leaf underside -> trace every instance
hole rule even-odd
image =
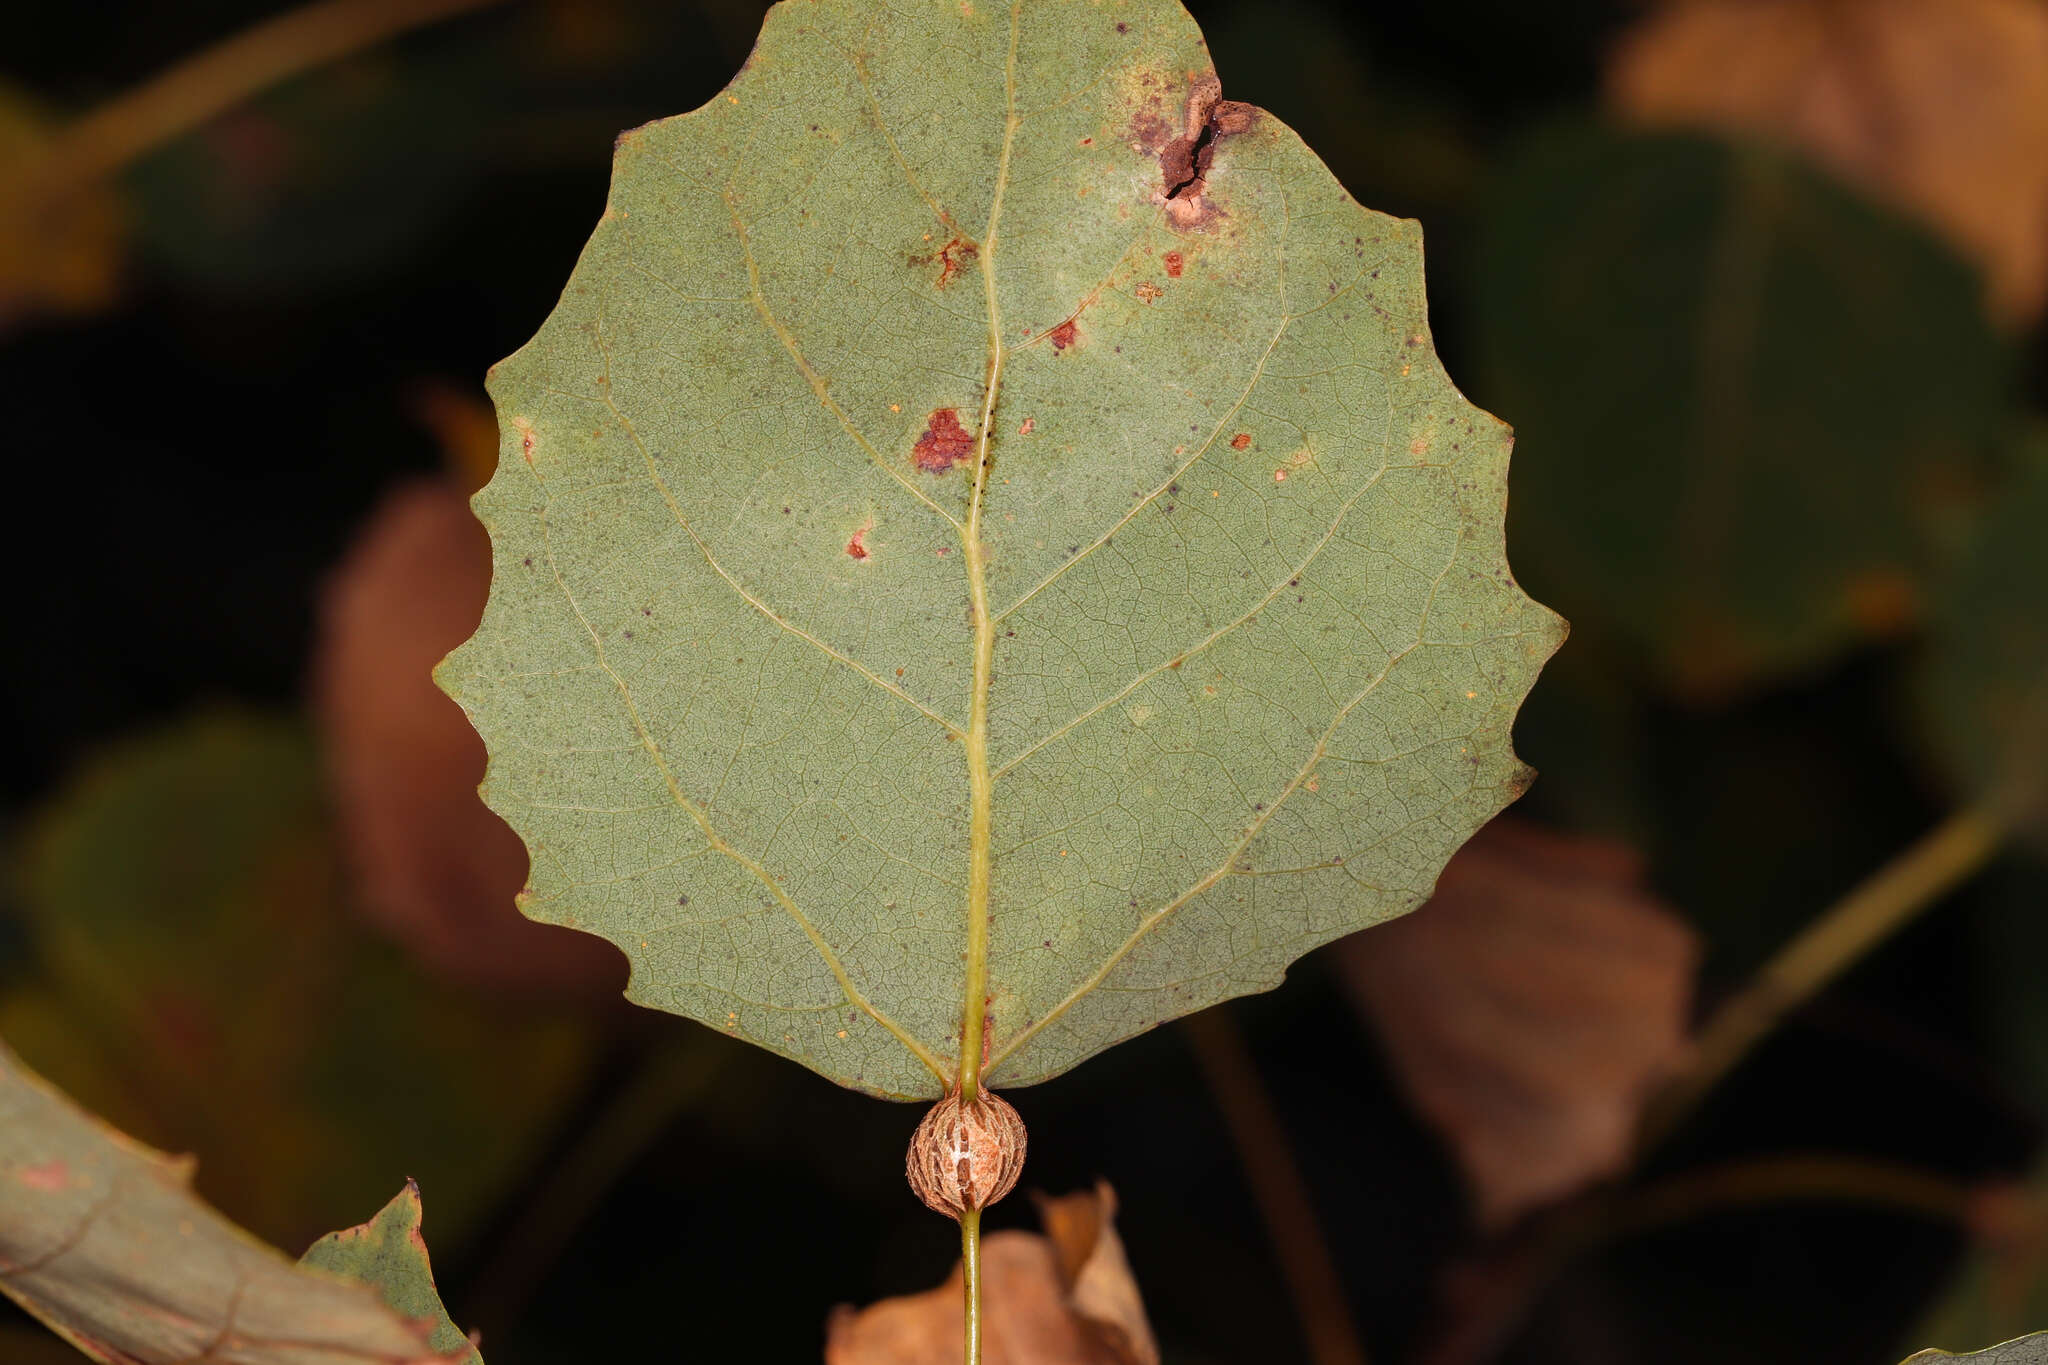
[[[973,1072],[1000,1086],[1039,1082],[1160,1021],[1276,983],[1303,951],[1418,905],[1452,850],[1527,785],[1508,738],[1513,713],[1563,631],[1509,576],[1502,536],[1509,430],[1462,399],[1441,370],[1427,327],[1418,226],[1362,209],[1290,130],[1251,107],[1220,102],[1202,36],[1178,3],[1032,0],[877,6],[850,0],[792,0],[772,10],[748,66],[703,109],[622,136],[608,206],[553,315],[491,378],[504,441],[499,473],[474,504],[493,535],[496,578],[482,627],[440,672],[492,750],[485,795],[532,851],[527,914],[605,935],[632,959],[631,999],[706,1021],[871,1093],[928,1098]]]

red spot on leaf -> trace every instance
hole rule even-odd
[[[1247,448],[1251,443],[1251,439],[1248,433],[1239,432],[1233,437],[1230,443],[1234,449],[1242,450]]]
[[[936,287],[944,288],[961,267],[964,258],[976,255],[978,249],[974,244],[955,237],[940,250],[941,274]]]
[[[913,461],[920,470],[934,474],[944,473],[971,455],[974,437],[959,424],[957,408],[941,408],[931,413],[926,430],[918,439],[913,448]]]
[[[46,1192],[57,1192],[63,1190],[69,1182],[69,1169],[61,1159],[54,1159],[44,1164],[22,1167],[16,1173],[16,1179],[21,1185],[34,1190]]]
[[[864,526],[855,532],[846,545],[846,553],[856,560],[863,560],[870,556],[864,544],[864,538],[868,528]]]
[[[940,264],[940,273],[934,287],[946,288],[968,259],[978,254],[978,246],[956,234],[935,252],[927,252],[908,256],[908,262],[913,266],[926,266],[936,261]]]
[[[1056,351],[1062,351],[1074,345],[1077,341],[1078,331],[1075,321],[1070,319],[1055,327],[1047,334]]]
[[[1169,251],[1164,258],[1164,262],[1167,275],[1171,278],[1181,278],[1184,267],[1184,258],[1182,253],[1178,251]]]

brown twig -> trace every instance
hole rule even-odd
[[[1365,1365],[1366,1357],[1308,1191],[1283,1128],[1240,1031],[1220,1007],[1186,1017],[1181,1023],[1196,1059],[1222,1113],[1275,1252],[1282,1275],[1299,1316],[1313,1365]]]

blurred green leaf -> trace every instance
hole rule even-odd
[[[1044,3],[899,9],[831,0],[772,10],[752,61],[714,101],[621,138],[608,208],[551,318],[493,377],[505,453],[475,505],[492,532],[496,572],[483,625],[441,671],[492,751],[486,795],[534,853],[528,912],[606,935],[633,961],[632,999],[703,1020],[871,1093],[931,1098],[986,1057],[991,1084],[1033,1084],[1166,1019],[1278,982],[1301,952],[1420,904],[1452,851],[1526,785],[1507,737],[1513,714],[1563,629],[1509,574],[1501,534],[1508,433],[1453,388],[1431,344],[1417,226],[1362,210],[1291,130],[1264,113],[1220,100],[1201,33],[1174,0],[1139,0],[1113,13]]]
[[[2034,457],[1989,512],[1942,587],[1927,650],[1926,687],[1931,734],[1940,757],[1965,792],[2003,806],[2038,846],[2048,850],[2048,462]]]
[[[487,168],[485,130],[493,105],[485,52],[437,44],[376,52],[303,77],[225,114],[133,167],[123,181],[135,197],[138,243],[162,267],[215,294],[339,283],[376,271],[441,221]]]
[[[1489,201],[1477,288],[1487,399],[1513,416],[1519,433],[1510,524],[1522,577],[1583,624],[1624,638],[1666,682],[1703,694],[1820,664],[1854,640],[1894,633],[1916,619],[1927,568],[1928,519],[1973,495],[2003,416],[2008,354],[1980,311],[1976,278],[1925,235],[1777,152],[1686,136],[1637,136],[1572,126],[1539,137],[1507,169]]]
[[[362,1288],[294,1265],[199,1201],[189,1189],[190,1164],[149,1150],[94,1119],[25,1067],[0,1044],[0,1266],[0,1290],[94,1359],[126,1365],[180,1365],[202,1359],[264,1365],[424,1365],[446,1358],[428,1343],[428,1325],[411,1321]]]
[[[426,1182],[447,1229],[462,1229],[518,1174],[576,1089],[590,1038],[575,1016],[497,1006],[431,979],[362,928],[347,906],[310,741],[295,721],[246,713],[206,715],[105,753],[36,818],[22,844],[14,889],[38,970],[0,991],[0,1028],[55,1081],[123,1127],[167,1148],[204,1153],[203,1188],[229,1214],[273,1241],[298,1246],[335,1224],[333,1209],[371,1205],[409,1173]]]
[[[376,1289],[386,1304],[409,1320],[432,1322],[430,1346],[464,1365],[484,1365],[481,1355],[449,1318],[435,1285],[422,1228],[423,1215],[418,1185],[412,1181],[367,1223],[325,1235],[306,1252],[299,1263]]]

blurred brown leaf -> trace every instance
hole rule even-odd
[[[371,517],[323,590],[311,685],[343,835],[368,911],[415,954],[451,978],[489,986],[591,994],[617,994],[624,986],[624,959],[600,938],[527,920],[514,904],[526,876],[527,858],[518,836],[484,805],[476,790],[486,766],[484,747],[458,706],[432,682],[433,667],[476,628],[488,591],[491,568],[489,541],[454,482],[424,478],[394,489]],[[442,415],[436,426],[459,426]]]
[[[1011,1230],[990,1235],[982,1242],[984,1365],[1158,1365],[1159,1356],[1138,1289],[1114,1226],[1115,1196],[1107,1182],[1099,1182],[1094,1190],[1038,1200],[1044,1235]],[[922,1293],[887,1299],[859,1311],[842,1304],[829,1319],[825,1365],[957,1365],[963,1348],[964,1314],[960,1269],[957,1265],[944,1284]]]
[[[25,95],[0,83],[0,328],[34,315],[80,316],[110,306],[118,292],[126,238],[125,212],[116,190],[101,184],[90,185],[53,200],[40,192],[31,177],[42,164],[52,125]]]
[[[1343,939],[1336,950],[1338,967],[1362,1010],[1374,1021],[1395,1069],[1423,1114],[1451,1141],[1467,1173],[1482,1222],[1494,1228],[1620,1168],[1627,1161],[1640,1105],[1654,1087],[1683,1064],[1697,946],[1693,932],[1647,890],[1639,858],[1612,841],[1555,834],[1515,820],[1496,819],[1451,859],[1430,902],[1405,918]]]
[[[85,1113],[0,1046],[0,1263],[7,1271],[0,1283],[10,1297],[93,1359],[127,1365],[172,1365],[202,1359],[253,1365],[419,1365],[456,1359],[429,1346],[432,1323],[407,1318],[381,1302],[374,1290],[295,1265],[200,1202],[188,1188],[192,1164],[142,1147]]]
[[[1616,47],[1608,69],[1608,88],[1613,107],[1638,121],[1759,135],[1797,146],[1843,177],[1924,218],[1986,271],[1992,312],[2009,323],[2032,320],[2048,299],[2048,9],[2036,0],[1679,0],[1642,20]]]

